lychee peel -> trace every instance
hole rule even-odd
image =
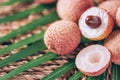
[[[100,6],[97,7],[104,9],[105,10],[111,15],[114,20],[116,20],[116,14],[117,10],[120,6],[120,0],[107,0],[109,1],[105,1],[98,5]]]
[[[115,63],[116,64],[120,65],[120,29],[113,31],[105,40],[104,45],[111,53],[111,61]]]
[[[81,50],[78,54],[76,58],[75,63],[78,69],[84,74],[88,76],[97,76],[103,73],[108,67],[110,62],[110,57],[111,59],[110,53],[104,46],[100,45],[93,45],[89,46]]]
[[[118,26],[120,27],[120,7],[119,7],[116,14],[116,21]]]
[[[64,55],[65,54],[69,54],[77,47],[80,42],[81,38],[81,35],[80,30],[76,23],[75,23],[71,21],[64,20],[60,20],[55,22],[50,25],[45,33],[44,37],[44,41],[49,50],[54,52],[58,54]]]
[[[93,6],[93,4],[92,0],[59,0],[57,3],[57,12],[60,18],[65,20],[69,20],[72,21],[77,22],[83,12],[92,6]]]

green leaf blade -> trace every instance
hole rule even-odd
[[[16,61],[26,57],[30,55],[34,54],[38,52],[46,49],[46,47],[43,41],[44,40],[41,40],[39,41],[24,49],[17,53],[12,55],[9,57],[5,59],[0,61],[0,67],[2,67],[8,65],[8,64]]]
[[[69,62],[58,68],[54,71],[43,78],[40,80],[54,80],[59,77],[63,74],[67,72],[73,68],[75,67],[75,65],[74,60],[70,60]]]
[[[9,1],[1,3],[0,2],[0,6],[5,6],[12,5],[19,2],[19,3],[22,2],[32,2],[34,0],[9,0]]]
[[[13,50],[22,46],[35,42],[39,40],[43,39],[44,33],[44,31],[43,31],[38,34],[36,34],[32,36],[20,41],[16,43],[14,43],[10,45],[9,45],[6,47],[0,50],[0,55],[4,54]]]
[[[13,70],[7,74],[0,78],[0,80],[7,80],[12,77],[24,71],[36,66],[43,63],[44,62],[46,62],[52,59],[54,59],[58,56],[56,54],[49,52],[51,53],[48,53],[44,55],[43,56],[33,60],[21,66],[14,70]]]
[[[28,15],[36,13],[41,12],[45,9],[50,9],[51,7],[52,6],[43,5],[39,5],[30,9],[27,9],[21,12],[17,12],[12,15],[7,16],[2,18],[0,18],[0,23],[4,23],[13,21],[27,17]]]
[[[24,26],[21,27],[17,29],[12,31],[13,32],[8,33],[7,35],[0,38],[0,43],[1,43],[15,37],[21,34],[27,33],[28,32],[38,27],[40,27],[47,24],[59,19],[56,12],[53,12],[47,15],[43,16],[40,17],[40,18],[33,21]]]
[[[76,73],[71,76],[68,80],[79,80],[79,78],[80,78],[84,75],[79,71],[76,72]]]
[[[119,65],[113,64],[112,67],[112,80],[119,80],[120,78],[120,66]]]

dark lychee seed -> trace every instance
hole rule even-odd
[[[101,25],[101,21],[100,17],[96,16],[94,16],[90,15],[86,17],[85,21],[87,25],[91,28],[97,28]]]

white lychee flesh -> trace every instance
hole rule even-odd
[[[89,39],[94,40],[100,40],[105,38],[111,33],[113,26],[113,21],[111,17],[109,16],[107,12],[99,8],[95,7],[91,7],[91,8],[87,10],[84,12],[79,20],[79,26],[83,36]],[[87,25],[85,21],[87,16],[90,16],[88,15],[97,16],[101,19],[101,25],[97,28],[89,28],[91,27]]]
[[[75,62],[78,69],[86,75],[91,76],[97,76],[103,73],[107,68],[109,64],[110,60],[110,53],[104,46],[98,45],[92,45],[90,46],[89,46],[80,51],[76,58],[76,61]]]

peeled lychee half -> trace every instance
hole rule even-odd
[[[35,1],[40,3],[43,4],[49,4],[55,2],[55,0],[35,0]]]
[[[93,1],[91,0],[59,0],[57,3],[57,12],[60,18],[65,20],[69,20],[72,21],[77,22],[82,13],[86,10],[92,6],[93,6]]]
[[[104,45],[111,53],[111,61],[115,63],[116,64],[120,65],[120,29],[113,31],[105,40]]]
[[[105,10],[111,15],[114,20],[116,19],[116,14],[117,10],[120,6],[120,0],[110,0],[102,2],[99,6],[99,8],[101,8]]]
[[[119,7],[116,14],[116,21],[118,26],[120,27],[120,7]]]
[[[81,35],[80,30],[76,23],[75,23],[71,21],[64,20],[60,20],[58,21],[57,21],[50,25],[45,33],[44,37],[44,41],[49,50],[58,54],[62,54],[62,55],[66,54],[70,54],[78,45],[79,44],[81,39]]]
[[[81,16],[79,22],[79,26],[83,36],[91,40],[101,40],[107,37],[111,32],[113,28],[113,24],[114,24],[113,20],[109,14],[104,10],[97,7],[91,7],[91,8],[85,11]]]
[[[110,53],[104,46],[100,45],[93,45],[89,46],[80,51],[76,58],[76,61],[75,62],[78,69],[84,74],[90,76],[97,76],[101,74],[108,68],[110,61]]]

